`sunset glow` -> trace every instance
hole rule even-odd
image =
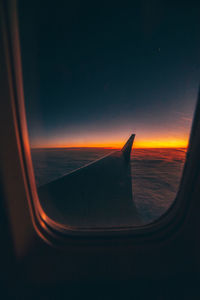
[[[85,147],[97,147],[115,149],[119,149],[123,147],[124,143],[124,141],[120,141],[115,140],[108,142],[109,141],[95,142],[91,142],[93,141],[86,143],[66,143],[66,144],[61,142],[56,144],[52,143],[48,144],[40,144],[32,147],[35,148],[73,148],[78,147],[76,148]],[[139,140],[134,142],[134,148],[187,148],[188,144],[188,140],[186,139],[171,139],[167,140],[160,138],[162,139],[157,139],[147,140],[149,139],[143,140]]]

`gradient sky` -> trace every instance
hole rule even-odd
[[[200,25],[199,10],[200,6],[198,1],[143,1],[55,1],[25,1],[19,0],[19,14],[23,69],[25,99],[30,140],[33,147],[54,146],[121,146],[131,133],[136,133],[136,147],[186,146],[196,101],[200,75]]]

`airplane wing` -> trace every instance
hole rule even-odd
[[[121,150],[115,151],[108,155],[74,171],[60,178],[38,188],[38,193],[42,207],[46,214],[55,221],[70,226],[89,228],[115,227],[139,225],[140,221],[136,206],[133,200],[132,185],[130,162],[130,156],[135,135],[133,134]]]

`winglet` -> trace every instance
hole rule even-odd
[[[135,134],[132,134],[126,143],[121,150],[122,151],[124,156],[127,161],[131,160],[130,159],[130,156],[132,148],[133,143],[135,136]]]

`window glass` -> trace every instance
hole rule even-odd
[[[71,226],[101,227],[138,225],[150,223],[165,213],[176,197],[184,164],[200,75],[200,45],[198,4],[187,3],[159,1],[132,1],[128,4],[114,1],[20,1],[18,3],[24,89],[26,110],[33,165],[41,204],[47,214],[56,221]],[[135,134],[130,162],[122,152],[116,150],[121,149],[132,134]],[[100,160],[92,165],[95,160]]]

